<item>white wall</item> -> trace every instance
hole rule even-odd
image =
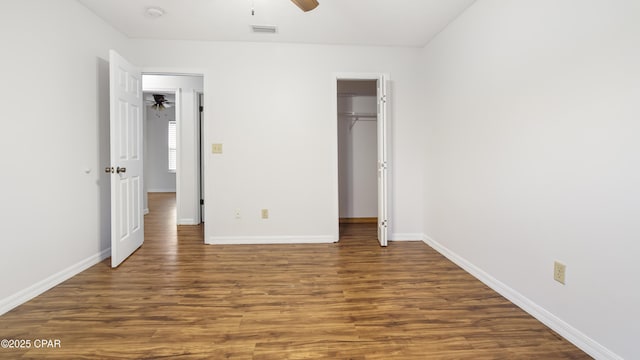
[[[276,240],[295,241],[332,241],[338,238],[336,86],[335,72],[389,73],[393,82],[392,113],[392,177],[391,232],[421,234],[420,204],[414,201],[421,179],[418,125],[417,94],[419,79],[415,76],[419,49],[307,45],[295,44],[167,41],[133,40],[137,55],[132,61],[149,69],[188,71],[199,68],[205,75],[205,149],[210,149],[211,143],[223,143],[224,154],[218,155],[207,153],[205,160],[206,172],[206,240],[217,242],[245,240],[255,242]],[[262,207],[270,210],[270,220],[259,219]],[[235,210],[240,210],[241,219],[235,219]]]
[[[113,48],[126,55],[127,40],[74,0],[32,0],[28,1],[4,1],[0,13],[0,41],[2,48],[0,59],[0,97],[3,103],[3,131],[1,145],[3,174],[0,189],[0,235],[0,314],[38,294],[108,255],[110,243],[110,208],[109,204],[110,178],[103,170],[109,163],[109,122],[108,49]]]
[[[338,136],[339,158],[339,192],[340,196],[339,207],[340,218],[358,218],[377,217],[377,125],[376,118],[366,117],[356,120],[353,116],[344,116],[351,113],[364,114],[377,114],[377,100],[375,96],[338,96]],[[373,80],[372,87],[377,86]]]
[[[161,110],[155,109],[150,106],[146,106],[146,121],[147,123],[145,137],[146,142],[145,163],[145,182],[148,192],[176,192],[176,173],[168,171],[169,162],[168,157],[169,146],[168,145],[168,127],[169,121],[175,121],[175,106]]]
[[[567,334],[597,358],[640,358],[637,342],[640,331],[640,289],[638,285],[640,244],[640,169],[637,162],[640,151],[640,2],[620,0],[525,0],[519,1],[479,0],[424,49],[422,65],[424,75],[425,133],[425,233],[460,262],[491,279],[525,305]],[[560,285],[551,278],[554,259],[567,264],[566,285]]]
[[[203,76],[155,75],[144,74],[143,79],[143,90],[170,90],[177,91],[176,97],[177,111],[176,117],[178,134],[178,144],[176,186],[177,197],[176,202],[177,221],[178,225],[192,225],[200,223],[200,199],[199,158],[200,154],[199,143],[199,125],[197,103],[197,93],[203,91]],[[169,56],[163,52],[161,57]],[[139,67],[144,64],[136,63]]]

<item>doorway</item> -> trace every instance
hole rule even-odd
[[[199,225],[202,219],[201,210],[201,181],[202,177],[200,162],[201,155],[200,126],[200,115],[201,95],[203,91],[204,78],[200,75],[179,75],[167,73],[142,74],[142,85],[144,93],[163,94],[175,94],[175,104],[171,104],[175,112],[175,182],[176,204],[176,225]],[[145,148],[148,156],[152,150],[147,145]],[[167,128],[167,144],[169,134]],[[169,155],[169,149],[167,149],[167,158]],[[154,190],[151,186],[148,190]],[[145,131],[145,136],[149,135]]]
[[[177,104],[176,97],[177,91],[148,91],[143,92],[144,110],[145,155],[144,168],[146,193],[176,193],[177,133],[177,115],[176,108]],[[145,212],[148,212],[149,207],[146,203]]]
[[[386,93],[385,78],[381,75],[348,76],[336,76],[336,104],[338,159],[338,208],[339,218],[338,235],[339,239],[358,233],[378,233],[378,240],[381,246],[387,246],[387,163],[386,154],[387,144]]]

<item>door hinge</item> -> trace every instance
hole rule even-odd
[[[203,112],[204,108],[203,106],[200,106],[199,109],[200,112]]]
[[[200,205],[204,205],[204,199],[200,199]]]
[[[379,163],[379,169],[382,170],[386,170],[388,166],[387,163],[388,162],[383,162]]]
[[[388,227],[388,220],[383,220],[380,224],[380,226],[384,228]]]
[[[387,97],[388,96],[384,95],[380,97],[380,102],[385,103],[387,102]]]

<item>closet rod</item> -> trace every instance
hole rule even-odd
[[[373,122],[377,122],[377,119],[375,118],[371,119],[363,119],[359,117],[355,117],[352,119],[351,120],[349,127],[350,132],[352,129],[358,121],[364,121]]]

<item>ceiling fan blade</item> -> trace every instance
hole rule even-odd
[[[292,2],[305,12],[311,11],[312,10],[316,8],[319,4],[320,3],[316,0],[291,0]]]

